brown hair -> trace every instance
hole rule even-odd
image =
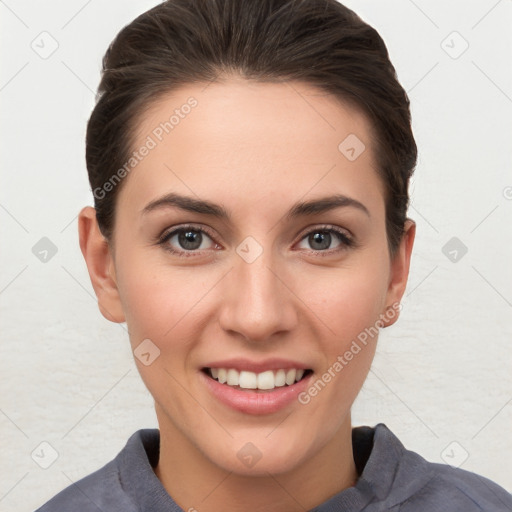
[[[86,159],[90,184],[94,194],[97,219],[101,231],[107,240],[112,240],[116,200],[122,185],[103,188],[130,157],[139,117],[152,103],[174,89],[188,83],[213,81],[233,72],[246,79],[262,81],[301,81],[316,86],[342,100],[354,104],[369,117],[376,135],[375,150],[379,173],[385,185],[386,224],[389,252],[394,255],[402,236],[409,202],[408,185],[416,164],[417,150],[412,131],[408,96],[398,81],[384,42],[377,31],[364,22],[352,11],[335,0],[167,0],[141,15],[121,30],[109,47],[103,59],[102,78],[98,88],[97,102],[88,122],[86,140]]]

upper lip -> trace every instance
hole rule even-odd
[[[218,368],[235,369],[239,371],[248,371],[256,373],[260,373],[267,370],[292,369],[311,369],[311,366],[292,360],[287,359],[275,358],[258,361],[251,360],[243,358],[232,358],[208,363],[203,366],[206,368]]]

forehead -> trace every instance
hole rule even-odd
[[[140,210],[146,203],[165,192],[176,191],[205,198],[213,196],[219,201],[241,206],[250,202],[261,205],[273,200],[277,202],[296,202],[301,196],[337,191],[371,202],[382,202],[384,193],[381,181],[377,174],[371,124],[361,112],[314,86],[298,82],[267,83],[232,78],[220,82],[185,85],[173,91],[152,104],[138,120],[133,150],[144,154],[130,170],[120,201],[128,201]]]

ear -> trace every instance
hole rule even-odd
[[[390,279],[386,296],[386,308],[381,317],[383,323],[383,327],[387,327],[393,324],[397,321],[401,307],[400,302],[405,291],[409,273],[411,255],[415,237],[416,229],[416,225],[413,220],[407,219],[404,226],[404,233],[398,249],[391,263],[390,274]]]
[[[114,262],[109,244],[100,231],[97,221],[95,208],[88,206],[79,211],[78,224],[80,247],[86,262],[91,282],[98,300],[98,305],[101,313],[108,320],[117,323],[125,322],[124,315],[116,281]]]

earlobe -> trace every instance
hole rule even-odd
[[[405,291],[408,279],[411,257],[416,231],[416,224],[412,219],[407,219],[404,226],[404,233],[398,249],[393,259],[390,264],[390,279],[386,299],[386,307],[381,316],[382,326],[387,327],[393,324],[397,321],[401,307],[400,302]]]
[[[78,220],[79,240],[82,253],[86,262],[91,282],[98,300],[98,306],[103,316],[108,320],[116,323],[120,323],[126,321],[124,315],[117,285],[114,267],[114,262],[108,242],[102,234],[99,228],[96,217],[96,210],[89,206],[82,209],[79,214]]]

